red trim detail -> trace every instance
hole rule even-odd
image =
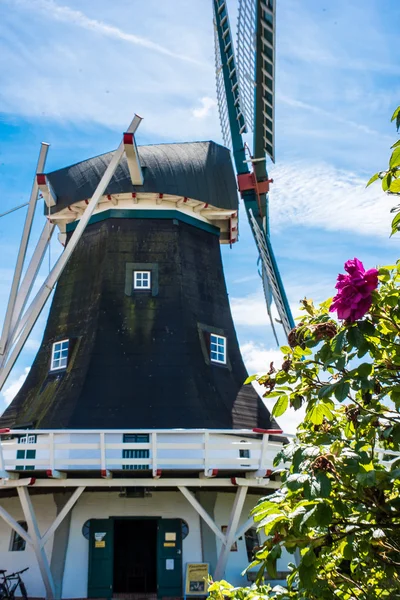
[[[277,429],[266,429],[258,428],[254,428],[251,430],[255,433],[268,434],[282,434],[283,432],[283,430]]]
[[[111,195],[107,195],[108,200],[112,201],[111,200],[112,198],[111,199]]]
[[[206,203],[203,208],[205,209],[208,208],[209,204],[207,203]]]
[[[162,199],[164,195],[163,193],[159,193],[159,199]]]
[[[188,197],[184,197],[184,202],[185,204],[188,200]]]
[[[27,485],[34,485],[36,482],[36,478],[30,478],[30,483]]]
[[[37,174],[37,184],[38,186],[42,185],[46,185],[47,184],[46,179],[46,175],[44,174]]]
[[[8,428],[3,428],[5,429],[0,429],[0,435],[2,434],[6,434],[10,432],[10,429]]]
[[[156,472],[156,477],[161,477],[162,473],[162,470],[161,469],[157,469]]]
[[[123,135],[123,139],[124,145],[133,145],[133,135],[134,134],[125,132]]]
[[[107,477],[107,470],[101,470],[101,476],[103,477]]]
[[[135,192],[132,193],[132,198],[136,198],[137,197],[137,193]]]
[[[89,200],[86,199],[85,202],[87,206],[89,204]]]
[[[237,485],[237,482],[235,477],[233,477],[231,478],[231,482],[233,485]]]
[[[52,470],[46,470],[46,475],[51,478],[52,476]]]
[[[269,477],[272,475],[272,470],[270,469],[269,468],[266,472],[266,476]]]

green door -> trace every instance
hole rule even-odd
[[[89,542],[89,560],[88,583],[88,598],[111,598],[113,591],[113,551],[114,523],[113,519],[90,519]]]
[[[157,549],[157,579],[158,597],[182,597],[182,527],[180,519],[159,519],[158,524]]]

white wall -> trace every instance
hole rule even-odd
[[[189,534],[183,542],[183,568],[187,562],[202,562],[202,555],[199,516],[180,492],[153,492],[152,497],[140,498],[119,498],[118,492],[112,491],[111,492],[85,493],[81,496],[72,513],[70,535],[64,575],[64,582],[62,594],[63,598],[83,598],[87,596],[88,559],[89,543],[82,535],[82,527],[86,520],[98,518],[137,516],[147,517],[160,516],[164,518],[182,518],[189,524]]]
[[[28,596],[33,597],[45,597],[45,591],[36,558],[31,548],[27,543],[24,551],[10,551],[10,542],[12,531],[2,518],[0,521],[0,568],[13,572],[28,567],[30,569],[22,576],[27,588]],[[45,494],[41,495],[30,495],[38,522],[39,529],[42,535],[56,518],[56,508],[52,494]],[[10,515],[18,521],[25,520],[20,503],[19,498],[1,498],[1,505]],[[53,541],[51,538],[44,548],[50,562]]]

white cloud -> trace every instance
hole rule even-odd
[[[48,18],[52,18],[61,21],[71,23],[76,26],[91,31],[95,32],[103,36],[123,41],[128,43],[146,48],[167,56],[192,63],[199,64],[199,61],[189,57],[184,53],[177,53],[172,51],[167,48],[156,43],[149,39],[126,32],[117,27],[108,24],[88,17],[82,12],[78,10],[74,10],[67,6],[60,5],[52,0],[14,0],[15,3],[41,12]]]
[[[30,367],[25,367],[24,372],[15,380],[10,383],[2,392],[4,399],[5,404],[8,406],[12,401],[22,386],[29,372]]]
[[[216,101],[212,98],[208,97],[202,97],[200,103],[201,101],[201,107],[199,108],[193,109],[192,113],[194,117],[202,119],[208,116],[213,110],[216,105]]]
[[[304,226],[342,232],[346,231],[363,235],[388,238],[391,218],[389,210],[394,202],[382,192],[378,182],[366,189],[367,176],[363,178],[350,171],[338,169],[331,165],[298,162],[271,168],[271,174],[275,180],[270,196],[271,216],[272,226],[282,228],[288,226]]]
[[[282,361],[282,354],[279,349],[266,348],[263,344],[258,344],[252,341],[250,341],[241,345],[241,352],[247,369],[250,374],[261,374],[265,373],[269,370],[271,361],[274,363],[275,368],[280,368]]]
[[[269,326],[270,324],[264,297],[262,293],[257,293],[242,297],[234,297],[230,298],[230,304],[233,317],[236,326],[249,326],[254,327],[265,326]],[[293,315],[296,316],[299,314],[299,304],[294,304],[290,306]],[[279,319],[278,314],[274,303],[272,306],[272,315],[273,319]]]

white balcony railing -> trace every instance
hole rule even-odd
[[[4,430],[0,430],[0,477],[7,477],[9,473],[24,471],[35,472],[35,477],[88,472],[92,475],[96,472],[103,477],[112,472],[123,471],[125,476],[136,476],[150,472],[155,477],[178,471],[203,472],[208,477],[222,471],[226,473],[254,472],[258,476],[265,476],[273,467],[273,460],[285,440],[291,436],[279,430],[193,430]],[[124,443],[124,437],[130,441]]]

